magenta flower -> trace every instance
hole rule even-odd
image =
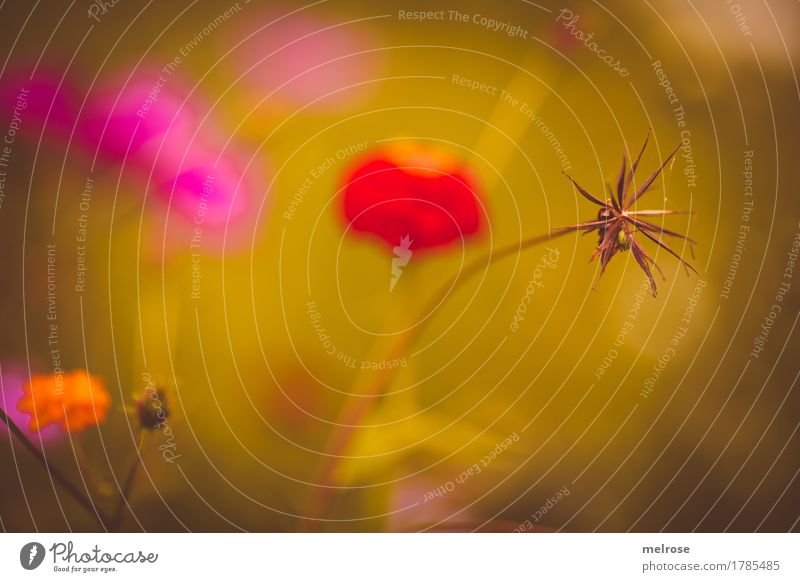
[[[105,160],[120,163],[127,160],[135,164],[148,166],[152,161],[152,151],[145,152],[145,145],[151,144],[168,133],[177,133],[196,125],[199,119],[194,105],[183,101],[189,93],[188,87],[174,74],[167,77],[161,72],[148,70],[135,73],[131,80],[124,77],[104,84],[93,92],[86,105],[79,127],[78,136],[80,143],[92,153],[96,152]]]
[[[58,71],[39,67],[31,79],[32,66],[30,69],[24,67],[10,71],[3,75],[0,85],[0,109],[14,121],[13,116],[17,114],[20,134],[32,140],[38,140],[43,128],[46,127],[45,137],[68,138],[75,122],[77,109],[77,98],[75,90],[69,79],[61,80],[63,73]]]
[[[158,219],[166,230],[160,228],[158,244],[165,241],[171,252],[191,249],[196,251],[217,254],[234,252],[250,245],[258,230],[260,219],[259,210],[265,195],[268,182],[264,168],[263,156],[255,155],[241,145],[230,145],[223,149],[226,140],[222,137],[205,134],[200,138],[188,143],[183,151],[178,147],[165,147],[153,163],[155,204],[160,214]]]

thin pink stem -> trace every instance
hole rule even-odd
[[[318,519],[337,487],[331,484],[334,476],[342,460],[342,456],[352,442],[359,428],[359,423],[368,413],[391,381],[395,369],[387,370],[372,382],[356,398],[349,400],[344,404],[337,420],[338,429],[334,431],[320,474],[318,482],[312,493],[309,515]],[[504,246],[474,260],[443,284],[427,304],[423,313],[429,313],[450,294],[482,270],[502,259],[558,237],[582,229],[582,224],[553,230],[548,233]],[[391,352],[387,359],[398,359],[410,348],[432,318],[428,318],[402,336]],[[300,526],[301,531],[310,531],[315,521],[302,519]]]

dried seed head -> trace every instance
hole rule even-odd
[[[649,133],[636,159],[626,173],[627,160],[624,155],[615,193],[611,192],[611,199],[604,202],[584,189],[571,177],[567,176],[583,196],[600,207],[596,220],[573,225],[565,230],[583,230],[587,232],[597,231],[599,237],[598,244],[591,258],[600,258],[601,267],[599,277],[603,274],[608,264],[617,252],[630,250],[650,282],[653,295],[656,295],[657,287],[651,271],[651,266],[663,275],[660,268],[637,239],[634,233],[639,233],[679,260],[688,271],[698,272],[663,241],[662,236],[670,236],[685,240],[691,246],[696,242],[685,236],[644,219],[645,216],[662,216],[687,212],[666,210],[632,210],[633,205],[650,187],[680,146],[676,147],[661,165],[635,190],[631,190],[634,175],[649,138]]]

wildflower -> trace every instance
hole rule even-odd
[[[208,153],[206,158],[202,158],[196,165],[181,168],[178,164],[158,170],[165,173],[177,167],[181,169],[160,184],[157,193],[161,199],[169,203],[170,209],[177,214],[176,218],[189,218],[195,226],[200,226],[204,229],[224,229],[226,225],[234,226],[246,213],[254,211],[253,197],[255,193],[251,193],[249,184],[244,182],[246,158],[242,159],[229,154]]]
[[[481,215],[479,207],[479,197],[473,176],[465,164],[440,151],[409,144],[375,151],[359,163],[346,179],[343,194],[344,216],[354,230],[375,235],[394,248],[406,237],[414,241],[415,250],[444,246],[479,232],[481,225]]]
[[[34,375],[23,386],[23,395],[17,404],[17,409],[30,415],[28,426],[31,431],[37,432],[52,424],[60,424],[67,432],[76,432],[105,420],[111,401],[108,391],[103,380],[83,370],[76,370],[69,373],[59,374]]]
[[[150,430],[154,430],[164,425],[169,416],[169,410],[167,406],[166,399],[165,390],[148,382],[143,393],[135,402],[135,411],[137,419],[141,427]]]
[[[131,162],[136,166],[142,166],[146,170],[153,160],[152,151],[145,151],[147,144],[152,150],[157,148],[165,134],[185,134],[196,129],[199,115],[195,111],[196,102],[188,103],[183,97],[191,91],[178,77],[171,77],[167,86],[164,82],[162,74],[154,67],[147,67],[131,78],[124,77],[109,79],[91,93],[87,99],[86,107],[76,131],[77,143],[82,146],[92,155],[98,154],[103,159],[116,163]]]
[[[54,64],[37,66],[32,63],[28,66],[21,66],[5,72],[0,90],[0,110],[13,116],[15,109],[21,119],[16,119],[16,123],[21,127],[21,134],[30,139],[39,140],[40,136],[62,140],[68,139],[77,117],[79,100],[78,91],[70,79],[64,79],[63,68]]]
[[[599,242],[590,260],[599,257],[601,266],[600,277],[616,252],[630,250],[638,264],[646,275],[650,283],[653,296],[657,295],[657,287],[651,271],[651,265],[664,277],[663,272],[634,235],[637,233],[650,240],[680,261],[687,271],[697,272],[690,264],[668,246],[661,235],[680,238],[693,245],[695,241],[679,233],[666,229],[642,218],[648,216],[660,216],[686,213],[686,211],[666,210],[632,210],[634,204],[650,187],[663,169],[677,151],[680,145],[673,150],[660,167],[653,172],[636,190],[630,190],[633,178],[649,138],[649,133],[636,159],[626,174],[626,159],[624,155],[622,165],[615,192],[609,192],[610,198],[605,202],[589,193],[572,178],[567,176],[583,196],[600,207],[597,219],[569,227],[564,230],[584,230],[588,233],[596,230],[599,236]]]
[[[254,152],[245,144],[232,143],[226,146],[223,135],[210,129],[189,143],[175,140],[165,144],[153,165],[154,197],[150,211],[152,241],[149,246],[157,258],[188,250],[214,256],[224,254],[229,256],[249,249],[262,230],[269,207],[269,197],[265,197],[265,185],[270,182],[269,165],[262,152]]]
[[[230,84],[243,88],[233,98],[242,100],[238,105],[251,117],[274,115],[276,110],[289,107],[292,112],[298,107],[312,111],[319,110],[339,111],[355,109],[366,102],[376,91],[375,79],[383,77],[384,60],[379,51],[369,50],[377,44],[366,28],[351,22],[346,25],[319,15],[311,15],[306,11],[287,12],[267,7],[262,9],[253,6],[251,10],[263,10],[252,18],[238,20],[223,32],[229,39],[222,44],[232,47],[223,73],[228,75]],[[260,129],[261,124],[249,124]]]

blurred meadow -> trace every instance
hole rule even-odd
[[[48,5],[17,2],[0,7],[4,59],[0,74],[0,133],[9,137],[21,88],[29,90],[4,168],[0,225],[2,408],[27,427],[15,406],[29,377],[79,369],[103,380],[111,399],[106,418],[85,430],[25,431],[47,460],[99,507],[111,514],[133,466],[132,482],[116,527],[124,531],[629,531],[797,531],[800,508],[797,363],[800,282],[793,281],[800,221],[798,178],[800,4],[788,2],[679,2],[372,2],[332,0],[314,3],[194,2]],[[477,227],[440,244],[410,243],[410,260],[393,274],[394,245],[348,219],[343,200],[350,176],[371,156],[411,166],[417,183],[460,172],[474,197]],[[692,215],[653,216],[653,222],[694,239],[669,238],[670,247],[699,271],[688,276],[677,259],[645,238],[642,243],[664,272],[655,297],[632,252],[618,252],[599,279],[598,233],[570,233],[489,263],[488,254],[564,226],[597,219],[598,208],[582,196],[563,173],[604,201],[616,182],[623,154],[634,159],[651,130],[634,183],[639,185],[681,144],[636,208],[688,210]],[[98,524],[0,424],[0,526],[7,531],[101,529]],[[144,427],[135,402],[150,399],[155,386],[168,413],[159,427]],[[450,288],[447,282],[476,261],[482,267]]]

